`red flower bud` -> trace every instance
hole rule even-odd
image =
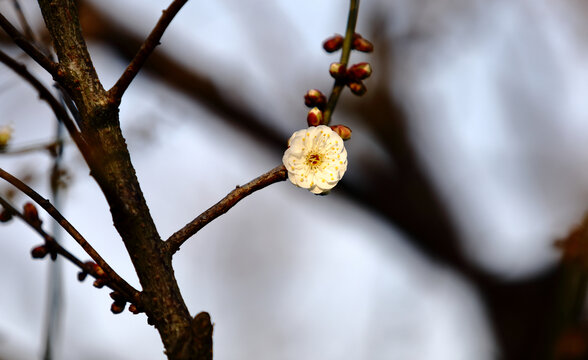
[[[352,48],[358,51],[363,52],[369,53],[373,51],[373,44],[369,41],[360,37],[353,39],[352,46]]]
[[[311,89],[306,93],[304,97],[305,105],[311,108],[314,107],[318,107],[319,109],[323,109],[327,102],[327,98],[326,97],[323,93],[318,90],[315,89]]]
[[[31,250],[31,254],[33,258],[37,259],[41,259],[45,257],[49,252],[48,248],[44,245],[43,245],[35,247]]]
[[[347,140],[351,138],[352,131],[349,127],[342,125],[334,125],[329,127],[340,136],[343,140]]]
[[[346,68],[343,64],[334,62],[330,66],[329,71],[332,77],[336,79],[341,79],[345,77],[346,73]]]
[[[23,216],[25,220],[25,221],[34,226],[40,226],[43,222],[39,219],[38,212],[34,204],[30,202],[28,202],[24,204],[23,209]]]
[[[352,93],[356,95],[361,96],[365,94],[367,90],[367,89],[364,84],[360,81],[356,81],[358,82],[351,82],[347,84]]]
[[[370,64],[366,62],[362,62],[354,65],[349,68],[347,72],[349,79],[353,81],[357,81],[362,80],[367,78],[371,75],[372,71],[371,65]]]
[[[130,304],[128,310],[134,314],[138,314],[142,312],[135,304]]]
[[[116,301],[112,303],[111,308],[111,312],[114,314],[118,314],[123,312],[126,305],[126,302],[124,301]]]
[[[344,40],[343,36],[339,35],[340,34],[335,34],[334,36],[327,39],[323,44],[323,46],[324,50],[330,53],[334,52],[338,50],[342,47]]]
[[[307,115],[307,122],[309,126],[317,126],[322,124],[323,118],[323,114],[321,110],[317,107],[315,107],[309,111]]]

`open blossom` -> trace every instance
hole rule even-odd
[[[288,148],[285,152],[283,158],[283,163],[287,170],[289,179],[293,184],[303,188],[309,189],[312,193],[317,194],[323,193],[328,191],[334,187],[342,177],[347,168],[347,153],[341,137],[329,127],[324,125],[315,126],[295,132],[288,141]]]

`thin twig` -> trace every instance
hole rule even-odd
[[[0,178],[2,178],[17,188],[45,210],[63,228],[104,271],[108,275],[111,280],[119,285],[129,297],[134,297],[138,292],[115,272],[98,253],[86,240],[50,202],[20,180],[4,170],[0,167]]]
[[[0,13],[0,26],[13,40],[16,44],[36,62],[48,72],[52,75],[54,79],[58,79],[58,64],[52,61],[38,49],[22,34]]]
[[[44,240],[49,252],[54,252],[64,257],[81,270],[86,273],[97,279],[104,277],[97,273],[96,268],[88,263],[82,261],[59,244],[51,235],[47,234],[39,224],[28,220],[25,216],[5,199],[0,196],[0,205],[12,215],[19,218],[33,228]],[[130,296],[128,295],[134,296],[135,293],[126,294],[125,289],[121,287],[119,283],[113,282],[108,282],[104,285],[114,290],[120,292],[125,295]],[[137,297],[129,297],[129,301],[136,301]]]
[[[29,153],[42,151],[46,151],[51,154],[54,154],[55,152],[61,144],[65,145],[66,141],[60,142],[55,142],[26,145],[18,147],[11,146],[2,148],[0,148],[0,156],[20,155]]]
[[[343,44],[340,62],[345,68],[348,63],[352,46],[359,9],[359,0],[350,0],[350,6],[348,15],[348,19],[345,36]],[[329,124],[338,100],[342,91],[345,87],[345,81],[335,80],[334,85],[323,114],[324,122],[327,126]]]
[[[182,244],[202,228],[213,220],[225,213],[242,199],[256,191],[266,187],[274,183],[287,179],[287,172],[284,166],[280,165],[246,184],[242,186],[238,186],[220,201],[201,214],[181,229],[169,237],[165,243],[165,249],[172,255],[179,249]]]
[[[164,10],[158,22],[142,45],[135,56],[116,83],[109,91],[110,97],[117,102],[119,102],[128,87],[143,66],[149,56],[154,50],[156,46],[160,44],[161,37],[173,19],[182,7],[188,0],[174,0],[165,11]]]
[[[34,34],[31,27],[30,26],[22,9],[18,0],[13,0],[13,5],[17,14],[18,18],[22,28],[23,29],[25,38],[31,42],[34,42]]]
[[[76,126],[69,116],[66,110],[45,86],[34,76],[29,72],[25,65],[18,62],[0,50],[0,61],[6,65],[30,84],[38,91],[39,97],[47,102],[58,119],[64,124],[73,140],[84,155],[88,153],[86,144]]]

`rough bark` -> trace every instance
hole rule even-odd
[[[126,247],[136,271],[142,287],[140,305],[147,315],[149,323],[154,325],[159,332],[169,359],[212,359],[212,328],[209,315],[203,313],[192,319],[181,295],[173,271],[170,255],[162,251],[162,241],[154,223],[143,195],[119,124],[118,103],[111,98],[100,82],[94,68],[80,27],[75,0],[39,0],[39,4],[59,61],[58,75],[56,79],[70,96],[80,113],[79,127],[89,150],[84,154],[92,175],[102,190],[109,205],[114,225]]]

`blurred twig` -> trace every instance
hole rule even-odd
[[[109,92],[111,97],[114,101],[119,102],[128,87],[140,70],[149,56],[154,50],[156,46],[160,44],[160,39],[170,23],[182,7],[188,0],[174,0],[163,13],[157,24],[155,26],[152,31],[142,44],[139,50],[122,75]]]
[[[13,41],[36,62],[40,65],[55,78],[59,78],[58,71],[58,64],[52,61],[38,49],[22,34],[0,13],[0,26]]]
[[[117,284],[129,298],[134,298],[138,292],[115,272],[97,252],[75,228],[61,214],[49,201],[41,196],[35,191],[21,181],[4,170],[0,168],[0,178],[2,178],[14,186],[43,208],[53,219],[58,222],[63,229],[67,231],[93,260],[101,267],[111,280]]]

